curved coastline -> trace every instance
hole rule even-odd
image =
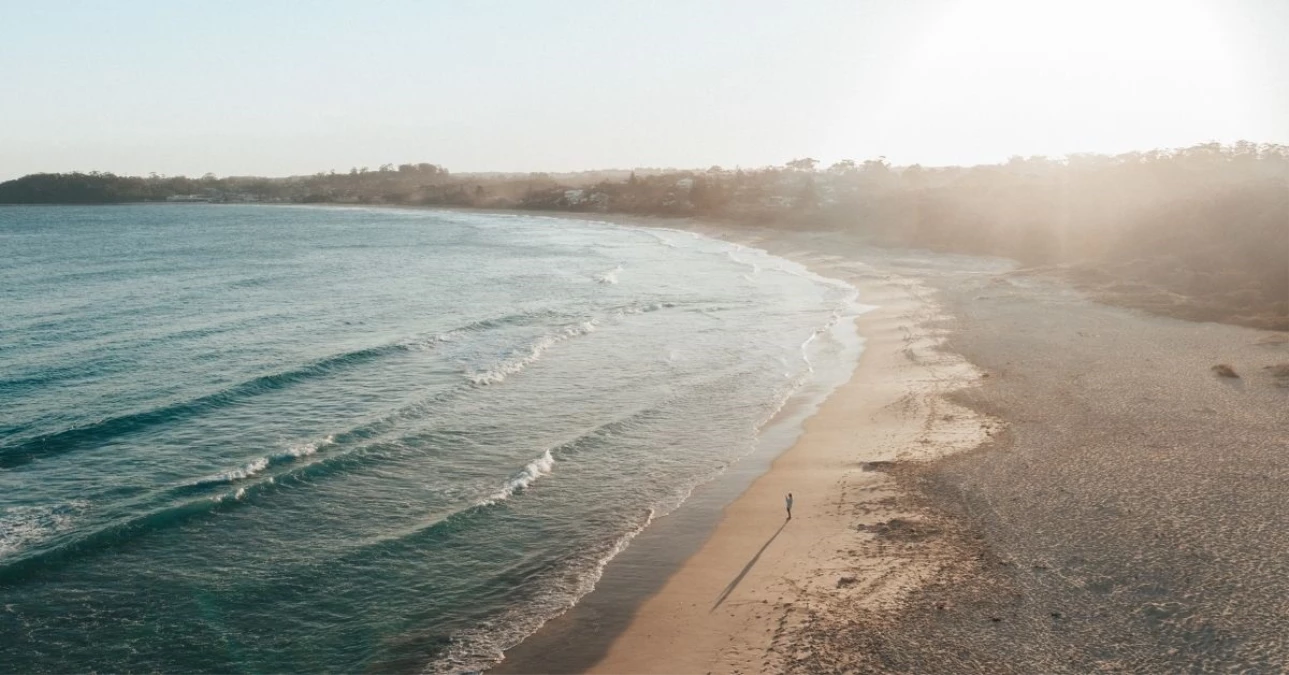
[[[275,623],[274,639],[291,646],[285,651],[251,639],[239,654],[171,649],[172,641],[157,641],[133,653],[91,645],[51,655],[48,663],[163,664],[162,669],[235,669],[238,662],[279,671],[324,661],[380,669],[451,669],[450,658],[469,668],[482,666],[589,590],[602,562],[618,553],[614,538],[597,536],[618,526],[633,531],[648,507],[670,512],[695,482],[705,480],[753,449],[756,433],[800,384],[811,380],[803,355],[820,371],[835,373],[836,350],[827,327],[850,328],[833,315],[850,300],[844,290],[800,278],[812,276],[802,266],[755,251],[739,250],[737,257],[760,264],[765,276],[724,258],[736,245],[671,233],[676,252],[629,228],[553,219],[536,227],[531,242],[556,244],[540,250],[559,255],[563,243],[585,244],[586,256],[559,256],[550,265],[573,290],[585,289],[586,302],[559,313],[541,301],[522,305],[542,311],[541,320],[519,331],[490,331],[477,349],[456,330],[496,315],[486,301],[470,304],[471,312],[437,312],[435,321],[423,321],[420,297],[433,287],[431,275],[406,287],[414,311],[380,312],[408,320],[383,329],[379,340],[353,340],[352,322],[331,319],[340,308],[331,297],[312,305],[321,324],[335,327],[338,345],[284,358],[273,355],[232,379],[212,370],[211,386],[173,396],[195,420],[191,427],[161,426],[154,417],[128,418],[96,428],[104,436],[128,441],[141,450],[163,445],[184,463],[169,463],[161,453],[138,472],[140,483],[166,488],[146,493],[147,501],[126,502],[113,493],[96,502],[120,505],[120,510],[32,515],[28,520],[49,533],[74,517],[77,525],[53,537],[23,539],[35,550],[55,549],[71,563],[52,570],[45,557],[38,565],[59,581],[99,575],[114,564],[132,599],[113,605],[126,613],[150,606],[142,621],[175,617],[176,634],[193,624],[183,594],[130,573],[172,553],[207,574],[192,586],[222,590],[241,583],[257,588],[254,594],[227,593],[227,632],[256,631],[260,621]],[[460,448],[470,413],[516,410],[514,430],[533,448],[510,444],[460,471],[462,489],[437,492],[423,478],[437,468],[455,478],[436,445]],[[336,573],[343,583],[328,583],[311,563],[322,558],[331,570],[362,569],[342,612],[354,623],[328,624],[335,632],[324,637],[295,611],[279,622],[266,605],[240,612],[240,603],[277,602],[276,587],[329,604],[328,595],[300,591],[313,583],[337,595],[350,573]],[[347,224],[341,230],[362,252],[403,246],[375,247],[353,229],[349,213],[287,212],[270,207],[239,207],[194,210],[193,218],[222,218],[250,228],[255,218],[307,228],[314,222]],[[540,374],[560,372],[562,348],[536,360],[547,338],[568,335],[570,325],[580,331],[572,363],[621,365],[623,375],[648,378],[643,387],[590,370],[588,381],[605,384],[619,399],[553,376],[545,389]],[[116,452],[89,452],[83,438],[66,437],[66,452],[48,454],[20,470],[52,474],[83,459],[107,465],[118,460]],[[50,627],[76,627],[81,617],[44,599],[54,585],[24,578],[21,599]],[[405,221],[402,229],[390,227],[393,239],[416,238],[426,222],[503,220],[476,216],[381,212],[362,222]],[[453,594],[450,584],[471,585],[470,569],[439,573],[430,557],[455,566],[454,546],[477,556],[487,594],[484,621],[478,594]],[[577,446],[562,454],[557,450],[566,429],[642,415],[640,423]],[[522,494],[480,521],[434,526],[453,506],[500,500]],[[524,378],[508,378],[505,387],[488,387],[468,376],[527,360],[537,362]],[[468,399],[427,425],[427,401],[452,392],[468,392]],[[204,394],[228,390],[251,403],[227,412]],[[408,605],[427,610],[416,626],[390,628],[381,622],[406,614]],[[343,387],[327,387],[332,374],[350,376],[360,397],[351,405]],[[225,541],[247,541],[268,531],[282,547],[224,546]],[[15,640],[3,651],[21,658],[45,659],[40,650]],[[498,307],[520,306],[521,290],[498,284]],[[595,274],[618,266],[625,268],[621,285],[594,284]],[[389,263],[364,265],[377,289],[384,289]],[[610,462],[595,458],[594,453],[618,442],[631,448]],[[495,228],[506,242],[533,224],[516,222]],[[413,497],[384,488],[395,475],[407,477]],[[597,518],[564,519],[563,505],[594,511]],[[388,640],[366,641],[352,626],[374,626]],[[600,330],[590,331],[564,318],[592,319],[605,314]],[[516,286],[536,290],[519,255]],[[656,336],[663,349],[626,351],[648,336]],[[296,447],[326,438],[336,445],[319,452]],[[724,355],[714,366],[700,358],[708,348]],[[647,292],[651,278],[676,294]],[[549,415],[527,402],[554,401]],[[504,438],[481,433],[476,448]],[[126,528],[99,527],[129,515]],[[668,415],[678,423],[674,429],[654,424]],[[265,576],[251,579],[241,569],[266,570]],[[176,565],[156,564],[173,574],[186,573]],[[223,236],[235,250],[245,237]],[[380,516],[370,527],[361,521],[369,512]],[[436,259],[430,254],[412,257],[421,265]],[[483,258],[508,258],[481,247]],[[465,645],[442,660],[440,650]],[[544,532],[560,532],[558,539],[541,541]],[[655,461],[669,450],[677,462]],[[598,510],[617,502],[626,506],[609,512]],[[307,265],[331,275],[332,266]],[[124,214],[146,220],[156,213]],[[174,500],[181,512],[162,508]],[[291,620],[304,629],[293,636]],[[614,500],[639,495],[635,503]]]
[[[822,248],[801,248],[801,241],[764,230],[738,230],[690,221],[625,220],[627,225],[684,230],[761,249],[807,266],[813,273],[855,286],[870,310],[849,319],[865,344],[857,361],[849,364],[825,398],[798,421],[800,433],[744,461],[716,481],[698,490],[684,506],[657,522],[606,569],[600,585],[569,611],[508,652],[493,673],[656,672],[717,672],[781,670],[786,663],[785,638],[794,625],[806,619],[811,595],[843,578],[832,573],[855,565],[857,532],[854,514],[866,510],[862,523],[874,525],[894,517],[919,518],[904,505],[892,504],[899,489],[890,475],[871,469],[896,460],[918,460],[972,447],[987,437],[994,422],[943,400],[943,394],[969,385],[978,374],[967,362],[940,349],[941,335],[930,327],[942,315],[917,280],[875,270],[862,263],[824,254]],[[872,558],[873,579],[842,581],[846,587],[863,588],[878,602],[891,602],[940,570],[940,561],[911,565],[900,555],[881,557],[864,550],[860,557]],[[795,493],[794,519],[784,519],[785,493]]]
[[[854,319],[878,307],[867,304],[867,298],[846,275],[779,250],[772,251],[762,242],[686,219],[638,218],[613,214],[573,213],[545,213],[526,211],[436,207],[311,205],[305,208],[426,210],[585,222],[651,234],[663,245],[676,248],[665,236],[692,236],[733,245],[728,257],[751,267],[755,276],[764,270],[737,258],[740,251],[760,252],[787,263],[765,268],[852,291],[843,309],[802,343],[801,353],[811,371],[782,402],[777,411],[758,425],[757,446],[714,478],[696,486],[675,508],[656,518],[652,512],[644,516],[642,525],[617,545],[588,585],[589,591],[577,598],[569,609],[541,623],[537,631],[506,650],[504,659],[487,672],[580,672],[601,658],[616,637],[627,632],[634,610],[657,591],[701,547],[722,521],[722,512],[771,470],[772,464],[799,441],[810,421],[838,389],[854,382],[853,376],[867,347]],[[829,342],[836,354],[819,365],[812,362],[809,353],[820,340]],[[432,670],[442,665],[436,662],[428,665]]]
[[[803,438],[725,509],[706,537],[642,597],[628,597],[610,636],[569,632],[543,645],[556,650],[590,639],[602,646],[577,662],[560,653],[517,648],[501,672],[807,672],[1088,672],[1108,668],[1134,672],[1273,670],[1285,662],[1285,646],[1273,619],[1289,615],[1284,589],[1286,512],[1283,506],[1285,428],[1285,333],[1159,317],[1102,303],[1058,281],[1002,261],[904,250],[874,251],[840,235],[706,228],[784,256],[847,274],[880,309],[858,320],[867,346],[853,377],[806,423]],[[789,489],[797,495],[796,518],[784,526],[781,497]],[[1224,362],[1238,379],[1213,370]],[[803,484],[822,488],[814,500]]]

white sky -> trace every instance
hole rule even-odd
[[[36,171],[102,170],[123,173],[285,175],[402,162],[436,162],[454,171],[550,171],[639,166],[763,166],[807,155],[828,161],[886,156],[895,163],[982,163],[1023,155],[1172,147],[1210,140],[1289,143],[1289,0],[865,0],[780,2],[764,0],[619,2],[614,0],[381,2],[71,3],[0,0],[0,180]]]

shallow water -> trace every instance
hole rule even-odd
[[[811,391],[814,367],[844,358],[844,339],[813,339],[853,308],[854,290],[765,253],[684,233],[551,218],[428,211],[259,206],[145,205],[113,207],[0,207],[0,651],[0,662],[15,671],[454,671],[481,667],[592,588],[604,564],[646,525],[757,446],[761,427],[798,391]]]

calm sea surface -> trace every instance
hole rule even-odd
[[[255,672],[457,671],[483,667],[593,587],[604,565],[643,528],[757,446],[758,430],[823,366],[841,358],[854,290],[768,254],[684,233],[552,218],[383,209],[189,205],[0,208],[0,669],[12,672],[126,671]]]

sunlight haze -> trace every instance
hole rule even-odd
[[[41,171],[101,170],[121,173],[290,175],[400,162],[434,162],[455,171],[553,171],[636,166],[764,166],[807,155],[828,162],[884,156],[897,164],[973,164],[1026,156],[1184,146],[1209,140],[1289,143],[1289,4],[1255,0],[1024,2],[1020,0],[945,0],[912,2],[719,2],[383,3],[379,5],[238,2],[200,7],[174,3],[8,3],[0,29],[0,69],[8,75],[0,109],[0,179]]]
[[[282,0],[0,3],[0,673],[597,673],[782,673],[900,675],[975,673],[1278,673],[1289,657],[1289,0]]]

